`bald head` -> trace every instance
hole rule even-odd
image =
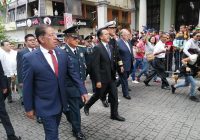
[[[130,32],[126,29],[122,29],[121,32],[121,36],[123,40],[128,41],[130,36]]]

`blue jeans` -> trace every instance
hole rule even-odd
[[[138,78],[140,78],[144,73],[145,75],[146,76],[147,76],[147,72],[149,68],[149,63],[145,57],[143,60],[142,67],[142,71],[139,73]]]
[[[185,76],[185,81],[178,83],[175,85],[173,86],[176,88],[189,86],[190,83],[191,85],[190,91],[189,94],[191,96],[195,96],[196,95],[195,91],[196,85],[195,78],[194,80],[193,76]]]
[[[45,140],[59,140],[58,135],[58,129],[60,122],[61,118],[61,114],[56,114],[58,115],[49,116],[41,117],[42,120],[45,133]]]
[[[138,67],[142,68],[143,63],[143,59],[141,58],[137,58],[134,60],[136,60],[135,64],[134,64],[131,76],[133,81],[135,80],[135,75],[137,68],[140,68]]]

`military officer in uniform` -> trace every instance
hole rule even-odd
[[[68,102],[69,100],[69,106],[70,110],[66,112],[65,113],[66,116],[68,121],[72,124],[72,128],[73,134],[76,138],[78,140],[84,140],[86,139],[84,135],[81,130],[81,123],[80,108],[82,108],[84,104],[81,99],[81,96],[86,96],[88,99],[88,95],[81,95],[81,93],[77,87],[74,84],[71,78],[67,76],[66,90],[69,97]],[[67,53],[72,63],[79,74],[82,81],[85,82],[86,78],[86,65],[84,53],[84,48],[80,47],[78,47],[79,37],[79,36],[76,31],[77,30],[77,26],[74,26],[64,31],[65,35],[65,41],[66,45],[65,46],[65,50]]]

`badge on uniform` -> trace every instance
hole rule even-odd
[[[67,54],[69,51],[67,48],[66,50]]]
[[[83,53],[80,53],[80,56],[83,57],[84,56]]]

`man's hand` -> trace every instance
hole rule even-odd
[[[84,94],[81,96],[83,103],[84,101],[84,105],[85,104],[88,102],[89,98],[88,94]]]
[[[30,119],[34,119],[35,117],[35,112],[32,110],[28,112],[26,112],[26,116]]]
[[[188,67],[186,67],[186,72],[190,72],[192,70]]]
[[[101,88],[102,86],[101,82],[97,82],[96,85],[97,88]]]
[[[7,94],[7,90],[8,92],[7,88],[5,90],[4,88],[2,92],[4,93],[2,94]]]

